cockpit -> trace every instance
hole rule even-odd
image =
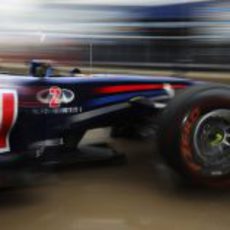
[[[59,75],[54,73],[55,72],[53,67],[52,66],[52,62],[48,60],[33,60],[30,62],[29,73],[30,75],[36,77],[41,78],[58,77],[64,77],[63,75]],[[74,76],[81,75],[82,77],[81,71],[77,68],[73,68],[69,73],[68,77],[69,76]]]
[[[51,66],[51,63],[47,62],[48,61],[32,60],[30,63],[29,73],[30,75],[35,77],[44,78],[48,77],[52,75],[53,70]]]

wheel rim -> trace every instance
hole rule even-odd
[[[224,109],[221,109],[212,111],[200,118],[195,127],[193,140],[195,149],[195,156],[196,160],[200,162],[203,166],[203,173],[207,175],[217,176],[227,174],[230,172],[230,110]]]

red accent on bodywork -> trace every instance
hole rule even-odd
[[[171,88],[176,89],[183,89],[189,86],[186,85],[178,84],[177,84],[171,86],[173,87]]]
[[[136,85],[124,85],[108,86],[104,86],[96,89],[96,92],[99,93],[105,94],[116,93],[128,92],[135,91],[155,90],[158,90],[163,89],[164,85],[165,84],[140,84]],[[181,89],[186,87],[186,85],[180,84],[173,84],[171,85],[173,89]]]
[[[13,94],[11,93],[3,93],[2,96],[2,116],[0,130],[0,149],[2,148],[6,148],[7,146],[7,136],[12,126],[14,118],[15,108],[14,109],[15,103],[15,98]]]

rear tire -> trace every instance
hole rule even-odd
[[[190,179],[195,182],[212,185],[230,185],[230,87],[219,85],[201,85],[199,86],[194,86],[186,90],[171,101],[161,115],[159,126],[158,134],[159,152],[163,155],[170,166],[182,175]]]

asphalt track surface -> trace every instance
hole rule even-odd
[[[88,133],[83,142],[99,142],[104,141],[108,142],[117,150],[126,154],[127,162],[123,163],[103,165],[78,165],[60,170],[52,170],[37,176],[31,176],[26,185],[20,188],[1,190],[0,195],[0,223],[1,229],[8,230],[38,230],[42,229],[67,230],[106,230],[160,229],[177,229],[200,230],[207,229],[211,230],[228,229],[230,224],[229,213],[230,202],[229,191],[197,188],[184,183],[164,164],[157,154],[154,141],[143,141],[111,140],[108,136],[108,130],[96,130]]]
[[[201,230],[205,229],[214,230],[222,230],[229,229],[230,223],[229,213],[230,203],[229,190],[204,189],[191,186],[185,183],[167,167],[158,155],[154,141],[150,139],[145,141],[123,140],[113,140],[109,138],[108,129],[99,129],[87,133],[82,143],[107,142],[119,152],[125,153],[127,161],[104,165],[93,164],[89,165],[78,165],[60,170],[51,170],[38,175],[27,175],[27,186],[23,186],[13,189],[5,189],[0,191],[0,230],[7,230],[72,230],[125,230],[154,229],[161,230],[170,229]]]

